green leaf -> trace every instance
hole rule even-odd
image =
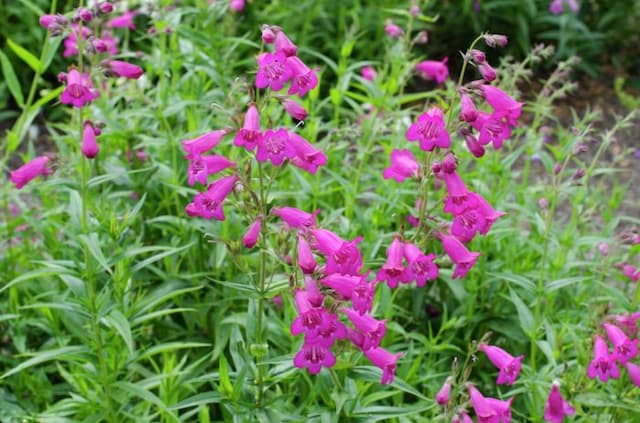
[[[202,393],[198,394],[170,407],[169,406],[169,410],[177,410],[187,408],[194,407],[202,405],[221,402],[224,398],[220,393],[212,391]]]
[[[84,242],[88,249],[91,255],[92,255],[105,271],[112,275],[113,273],[101,248],[98,236],[95,232],[88,235],[80,235],[79,238]]]
[[[27,64],[35,72],[39,74],[42,69],[42,65],[37,57],[30,52],[19,45],[9,38],[7,38],[7,44],[15,54]]]
[[[117,310],[113,310],[109,315],[102,319],[108,326],[112,327],[117,331],[124,341],[128,348],[130,353],[134,353],[134,344],[130,326],[129,322],[125,316],[121,312]]]
[[[233,392],[233,387],[230,380],[229,374],[228,363],[224,355],[221,355],[219,361],[219,375],[221,387],[222,391],[227,395],[229,395]]]
[[[43,351],[36,353],[34,357],[21,363],[1,376],[0,375],[0,380],[26,369],[47,361],[54,360],[63,360],[77,355],[86,353],[90,350],[85,346],[69,346],[56,349]]]
[[[9,89],[9,90],[19,106],[22,108],[24,107],[24,99],[23,94],[21,90],[20,84],[16,76],[15,72],[11,63],[8,58],[4,52],[0,51],[0,63],[6,83]]]
[[[514,290],[510,289],[510,294],[512,302],[516,308],[521,327],[527,335],[531,334],[534,328],[534,319],[533,315],[528,307],[524,303]]]
[[[169,410],[162,400],[154,394],[148,390],[142,387],[132,383],[128,382],[120,381],[122,382],[117,382],[112,386],[127,393],[138,397],[158,407],[165,412],[169,412]]]

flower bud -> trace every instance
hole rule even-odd
[[[276,35],[271,27],[267,25],[263,25],[262,28],[262,36],[261,34],[262,39],[265,44],[272,44],[275,40]]]
[[[100,2],[97,7],[97,9],[100,13],[105,14],[111,13],[112,12],[114,8],[112,3],[108,2]]]
[[[496,73],[495,69],[491,67],[488,63],[484,62],[479,65],[479,69],[480,73],[485,80],[489,82],[491,82],[496,79],[497,74]]]
[[[585,170],[582,168],[578,168],[574,173],[572,176],[572,177],[574,180],[578,180],[585,176]]]
[[[293,100],[287,98],[282,101],[282,105],[286,112],[292,117],[297,120],[305,120],[308,114],[304,107],[299,104]]]
[[[561,172],[562,168],[561,164],[559,163],[555,163],[553,167],[553,172],[556,176],[557,175]]]
[[[484,52],[476,49],[471,49],[469,53],[471,57],[474,62],[479,65],[485,62],[486,60],[486,56]]]
[[[414,40],[415,43],[420,44],[424,44],[428,43],[429,39],[428,32],[426,31],[420,31],[417,35]]]
[[[81,148],[82,153],[89,159],[96,157],[99,152],[99,147],[96,141],[96,134],[93,126],[90,121],[85,121],[84,124],[83,136]]]
[[[409,11],[412,16],[417,17],[420,13],[420,9],[418,5],[415,4],[411,6]]]
[[[436,161],[431,165],[431,169],[434,174],[437,174],[441,172],[442,171],[442,167],[441,163]]]
[[[538,204],[541,209],[547,209],[549,204],[547,199],[543,197],[538,200]]]
[[[469,150],[476,158],[480,158],[485,154],[485,150],[483,146],[479,142],[476,137],[471,134],[467,134],[469,135],[464,136],[465,142]]]
[[[452,173],[456,171],[457,166],[455,157],[451,154],[447,154],[443,160],[442,163],[442,170],[446,173]]]
[[[508,43],[508,39],[505,35],[497,34],[489,34],[484,37],[484,38],[486,45],[493,48],[494,47],[498,46],[499,47],[505,47]]]
[[[609,253],[609,245],[606,243],[604,242],[599,244],[598,249],[601,255],[603,256],[607,256]]]
[[[77,21],[76,22],[80,20],[84,22],[90,22],[93,18],[93,14],[90,9],[84,8],[79,8],[76,12],[74,16],[74,21]]]

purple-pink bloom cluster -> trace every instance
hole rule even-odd
[[[601,324],[613,349],[609,350],[609,345],[603,336],[596,334],[594,338],[593,351],[593,358],[588,367],[587,374],[589,378],[597,378],[605,383],[609,378],[616,379],[620,378],[620,369],[618,365],[626,368],[632,383],[640,387],[640,366],[630,361],[638,357],[640,339],[636,323],[640,316],[640,312],[624,315],[617,315],[609,316],[606,323]]]

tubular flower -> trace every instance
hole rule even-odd
[[[425,285],[427,280],[433,280],[437,279],[439,271],[438,267],[433,261],[435,257],[434,254],[425,255],[416,245],[409,243],[404,243],[403,249],[403,253],[407,263],[403,280],[403,282],[408,283],[413,280],[417,281],[415,286],[422,287]]]
[[[288,38],[284,32],[280,30],[276,33],[275,38],[275,45],[274,45],[276,53],[283,53],[287,57],[296,56],[297,52],[297,46]]]
[[[73,23],[71,26],[72,32],[64,39],[63,44],[64,46],[63,57],[67,58],[71,56],[78,55],[78,42],[77,38],[80,33],[79,25]],[[82,26],[81,35],[83,41],[87,40],[87,39],[93,32],[86,26]]]
[[[200,214],[199,215],[207,219],[214,218],[221,221],[225,219],[223,208],[223,202],[233,189],[238,177],[235,175],[220,178],[209,186],[206,192],[197,194],[194,200],[196,207]]]
[[[189,159],[201,155],[201,154],[210,150],[220,143],[222,139],[228,132],[226,129],[209,132],[193,139],[189,139],[182,141],[182,146],[187,154],[186,158]]]
[[[627,362],[625,366],[626,366],[628,374],[633,384],[637,386],[638,387],[640,387],[640,366],[630,362]]]
[[[323,151],[315,148],[312,144],[302,137],[297,134],[292,132],[288,132],[289,137],[289,141],[295,153],[291,158],[291,163],[295,166],[308,172],[313,175],[316,173],[319,167],[326,165],[327,161],[327,157]]]
[[[308,112],[304,108],[304,107],[295,101],[287,98],[282,101],[282,105],[284,109],[289,115],[295,119],[300,121],[304,120],[308,116]]]
[[[318,78],[315,71],[308,68],[297,56],[291,56],[286,59],[293,73],[293,81],[291,86],[287,93],[290,95],[296,94],[303,97],[311,90],[317,86],[318,82]]]
[[[317,266],[316,260],[312,253],[308,243],[304,237],[298,234],[297,255],[298,265],[305,274],[312,274],[315,270]]]
[[[298,315],[293,321],[291,325],[291,331],[292,335],[296,336],[303,333],[310,339],[317,337],[320,331],[328,329],[329,323],[329,314],[324,307],[313,307],[309,300],[307,291],[301,290],[297,290],[295,294],[295,299]]]
[[[373,299],[375,292],[375,284],[367,282],[364,276],[349,275],[333,273],[326,276],[319,281],[329,287],[344,298],[351,301],[354,310],[361,314],[367,313],[371,311]]]
[[[451,235],[439,234],[444,249],[447,254],[456,265],[452,277],[453,279],[460,278],[464,278],[468,272],[476,262],[480,254],[476,252],[470,252],[458,239]]]
[[[630,340],[622,330],[616,326],[610,324],[604,323],[603,326],[611,343],[614,345],[614,353],[619,360],[620,364],[624,365],[629,361],[638,355],[638,344],[640,340],[636,339]]]
[[[47,166],[49,158],[45,156],[39,156],[26,163],[19,168],[10,173],[10,179],[17,189],[21,189],[25,185],[40,175],[46,176],[51,173]]]
[[[263,217],[259,216],[249,227],[245,234],[242,238],[242,243],[244,247],[250,249],[254,247],[258,241],[261,230]]]
[[[220,155],[215,155],[201,156],[197,155],[192,157],[189,160],[188,175],[188,182],[191,187],[197,181],[202,184],[206,184],[208,175],[211,175],[220,172],[225,169],[230,168],[236,168],[236,163]]]
[[[482,394],[475,386],[469,385],[468,389],[469,391],[470,401],[478,419],[478,422],[487,423],[500,423],[501,418],[498,412],[496,411]]]
[[[510,423],[512,415],[511,412],[511,404],[513,401],[514,397],[513,397],[506,401],[499,400],[494,398],[486,397],[485,399],[487,404],[492,407],[499,419],[499,423]]]
[[[316,281],[313,277],[308,274],[304,274],[304,289],[307,295],[307,299],[313,307],[319,307],[323,304],[324,298],[322,294],[317,285]]]
[[[439,392],[436,394],[435,399],[438,404],[442,406],[446,406],[449,402],[451,398],[451,394],[452,378],[448,377],[445,381]]]
[[[367,350],[364,351],[364,355],[376,366],[382,370],[381,384],[389,384],[393,382],[395,376],[396,364],[399,359],[403,354],[401,353],[393,354],[386,350],[378,347]]]
[[[568,403],[561,395],[558,384],[554,382],[545,406],[544,420],[549,422],[556,423],[562,423],[564,416],[570,416],[575,414],[575,409],[571,406]]]
[[[636,282],[640,281],[640,269],[638,269],[632,265],[625,263],[622,267],[623,274],[631,280],[631,281]]]
[[[425,79],[434,81],[438,84],[443,84],[446,80],[449,74],[447,64],[448,58],[444,57],[441,61],[435,61],[431,60],[423,61],[419,63],[415,66],[416,71]]]
[[[260,119],[258,111],[255,105],[251,103],[245,115],[243,127],[239,130],[234,139],[234,146],[243,146],[249,150],[253,150],[262,139],[262,134],[260,128]]]
[[[77,108],[82,107],[95,99],[99,96],[99,92],[94,88],[90,79],[89,75],[85,73],[81,74],[75,69],[71,69],[66,77],[66,85],[64,90],[61,95],[61,102],[64,104],[71,104]]]
[[[462,214],[466,209],[478,207],[478,198],[469,191],[457,172],[454,171],[449,173],[443,171],[442,178],[444,179],[445,185],[448,195],[445,201],[444,212],[453,214],[455,216]]]
[[[364,351],[373,348],[377,348],[379,345],[386,332],[386,327],[385,320],[380,321],[367,314],[361,314],[354,310],[343,306],[342,310],[357,329],[362,333],[363,337],[362,343],[360,348]]]
[[[377,74],[376,70],[372,67],[370,66],[366,66],[361,69],[361,75],[365,80],[372,81],[376,79],[377,78]]]
[[[107,22],[107,27],[112,28],[129,28],[131,31],[136,29],[134,22],[135,13],[131,11],[126,11],[120,16],[113,18]]]
[[[419,165],[415,157],[411,151],[407,149],[399,150],[393,149],[390,156],[391,162],[391,166],[385,169],[382,176],[386,179],[392,178],[398,182],[402,182],[406,179],[412,177],[417,177],[419,168]]]
[[[295,150],[289,140],[289,135],[286,129],[281,128],[277,130],[267,130],[258,142],[257,147],[256,158],[260,163],[269,160],[275,166],[281,165],[285,159],[295,157]]]
[[[101,63],[108,68],[108,72],[117,76],[126,78],[131,79],[138,79],[143,75],[144,71],[138,66],[127,62],[116,60],[108,60]]]
[[[388,36],[392,38],[398,38],[403,37],[404,33],[403,29],[396,25],[390,22],[386,24],[385,23],[384,29]]]
[[[96,130],[90,121],[85,121],[83,128],[83,136],[81,148],[83,155],[89,159],[96,157],[99,151],[99,147],[96,140]]]
[[[497,87],[489,85],[481,85],[480,88],[485,99],[494,110],[497,113],[504,113],[510,126],[516,126],[517,120],[520,116],[523,103],[516,101],[506,93]]]
[[[296,355],[294,358],[294,365],[299,368],[307,368],[310,374],[315,374],[319,373],[322,367],[332,367],[335,365],[336,361],[335,357],[331,351],[326,347],[318,345],[305,343],[300,351]]]
[[[291,207],[275,207],[271,209],[271,213],[281,218],[289,227],[294,228],[314,227],[316,224],[315,216],[320,212],[317,210],[312,213],[308,213],[299,209]]]
[[[446,130],[444,119],[444,115],[441,109],[437,107],[433,107],[419,117],[417,122],[410,126],[406,133],[406,139],[410,141],[419,141],[420,148],[425,151],[431,151],[436,147],[445,148],[449,148],[451,143],[449,134]]]
[[[609,377],[616,379],[619,377],[619,369],[616,363],[616,354],[610,355],[606,341],[599,335],[596,335],[594,341],[594,356],[589,365],[587,374],[589,378],[595,378],[597,375],[602,382],[606,382]]]
[[[499,375],[496,382],[498,384],[504,384],[513,385],[513,384],[517,378],[521,368],[521,362],[524,356],[522,355],[514,357],[502,349],[498,347],[485,344],[481,344],[478,349],[485,353],[490,361],[499,369]]]
[[[478,111],[475,106],[471,97],[468,94],[464,93],[461,96],[461,103],[460,107],[461,107],[460,115],[461,119],[468,123],[475,121],[478,116]]]
[[[396,237],[389,246],[387,250],[387,261],[378,273],[376,279],[379,281],[386,281],[390,288],[396,288],[401,280],[405,270],[403,264],[403,243]]]
[[[500,149],[505,141],[511,136],[511,130],[504,111],[499,111],[490,115],[479,111],[477,119],[470,124],[479,131],[478,142],[482,145],[486,145],[492,142],[494,149]]]
[[[262,89],[268,86],[274,91],[279,91],[284,85],[288,81],[293,77],[293,70],[287,60],[286,56],[282,52],[273,54],[269,53],[262,53],[257,59],[259,68],[256,77],[255,86]]]

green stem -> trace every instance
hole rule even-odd
[[[266,277],[266,260],[267,256],[266,229],[266,224],[261,225],[261,246],[259,254],[259,272],[257,284],[257,289],[259,296],[258,301],[256,327],[255,342],[256,346],[260,352],[262,352],[263,334],[264,296]],[[264,371],[263,364],[258,362],[262,356],[256,358],[257,377],[256,380],[257,389],[256,394],[256,405],[259,409],[263,406],[264,388]],[[266,195],[264,187],[263,176],[262,163],[258,162],[258,169],[259,189],[260,211],[263,216],[266,216]]]

